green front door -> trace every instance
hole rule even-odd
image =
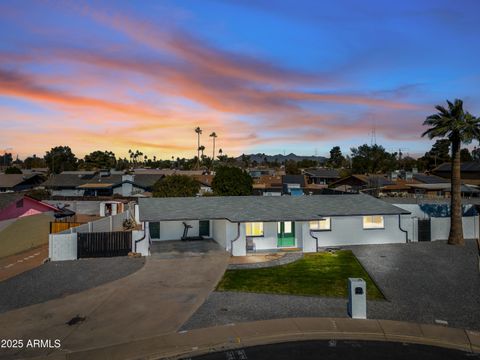
[[[295,223],[290,221],[285,221],[287,222],[278,222],[277,227],[277,246],[280,247],[294,247],[295,245]]]

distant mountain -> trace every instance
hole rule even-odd
[[[266,157],[268,162],[275,162],[275,159],[279,163],[290,160],[298,161],[305,160],[310,160],[317,161],[320,163],[324,163],[328,158],[321,156],[304,156],[298,155],[291,153],[287,155],[278,154],[276,155],[268,155],[260,153],[255,154],[244,154],[250,157],[250,161],[253,162],[262,163]],[[235,158],[241,162],[242,156]]]

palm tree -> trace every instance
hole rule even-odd
[[[201,153],[201,158],[203,161],[204,155],[205,146],[201,145],[198,149]]]
[[[431,127],[423,133],[422,137],[427,135],[430,139],[447,137],[451,144],[452,163],[451,168],[451,223],[448,244],[457,245],[464,245],[462,222],[461,189],[460,151],[462,143],[468,144],[474,139],[480,139],[480,119],[463,110],[463,101],[459,99],[455,99],[453,103],[447,100],[448,108],[438,105],[435,107],[438,112],[427,117],[423,124]]]
[[[218,137],[216,133],[214,132],[213,132],[208,136],[212,137],[213,143],[212,161],[212,164],[215,158],[215,142],[217,137]]]
[[[200,163],[199,165],[200,153],[200,136],[202,133],[202,129],[200,127],[196,127],[195,130],[195,131],[197,134],[197,138],[198,142],[197,147],[197,168],[198,170]]]

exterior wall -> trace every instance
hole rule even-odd
[[[431,240],[447,240],[449,235],[450,227],[450,218],[435,218],[431,217]],[[462,220],[464,239],[477,239],[479,235],[479,216],[473,216],[471,217],[463,217]]]
[[[142,256],[146,256],[150,255],[149,246],[149,239],[148,234],[144,233],[144,231],[142,230],[136,230],[132,231],[132,250],[136,252],[141,254]],[[135,246],[135,241],[142,239],[143,237],[143,240],[139,241]]]
[[[17,202],[22,200],[21,199],[13,203],[1,211],[0,212],[0,221],[10,219],[21,218],[19,217],[30,216],[40,214],[46,212],[51,212],[53,209],[45,205],[40,202],[30,199],[27,197],[23,197],[23,205],[21,207],[17,207]]]
[[[227,220],[212,220],[211,223],[211,230],[213,239],[219,244],[226,250],[229,250],[230,245],[229,242],[231,239],[227,238]]]
[[[101,201],[84,201],[80,200],[76,201],[54,200],[46,200],[45,202],[56,206],[59,205],[64,205],[68,204],[69,206],[67,208],[79,214],[92,215],[100,215],[100,207]]]
[[[183,234],[184,230],[184,226],[182,221],[161,221],[160,224],[160,239],[152,239],[153,241],[176,240],[180,240]],[[194,221],[184,221],[188,224],[193,226],[188,230],[188,236],[199,236],[199,220]]]
[[[363,217],[359,216],[331,217],[331,231],[315,231],[314,235],[318,237],[318,247],[374,244],[399,243],[406,243],[406,234],[399,229],[397,215],[384,216],[384,229],[363,229]],[[315,239],[310,235],[309,224],[305,222],[303,228],[303,240],[304,252],[315,251]]]
[[[6,220],[6,225],[0,229],[0,258],[22,252],[48,243],[49,237],[49,229],[50,221],[54,221],[53,213],[44,213],[36,215],[23,217],[13,221]]]
[[[77,234],[76,233],[72,234],[50,234],[49,239],[49,257],[52,261],[77,260]]]
[[[238,239],[232,243],[233,247],[231,251],[233,256],[246,256],[246,230],[245,223],[240,223],[240,235]],[[229,222],[227,224],[227,241],[230,242],[237,237],[238,233],[238,224]]]
[[[252,237],[255,244],[256,250],[260,250],[277,249],[277,222],[264,222],[263,225],[264,233],[264,237]]]
[[[82,189],[51,189],[51,192],[52,196],[83,196],[84,194],[84,190]]]

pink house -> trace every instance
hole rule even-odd
[[[0,195],[0,221],[34,215],[46,212],[55,212],[59,210],[55,207],[43,202],[32,198],[20,193],[4,193]]]

